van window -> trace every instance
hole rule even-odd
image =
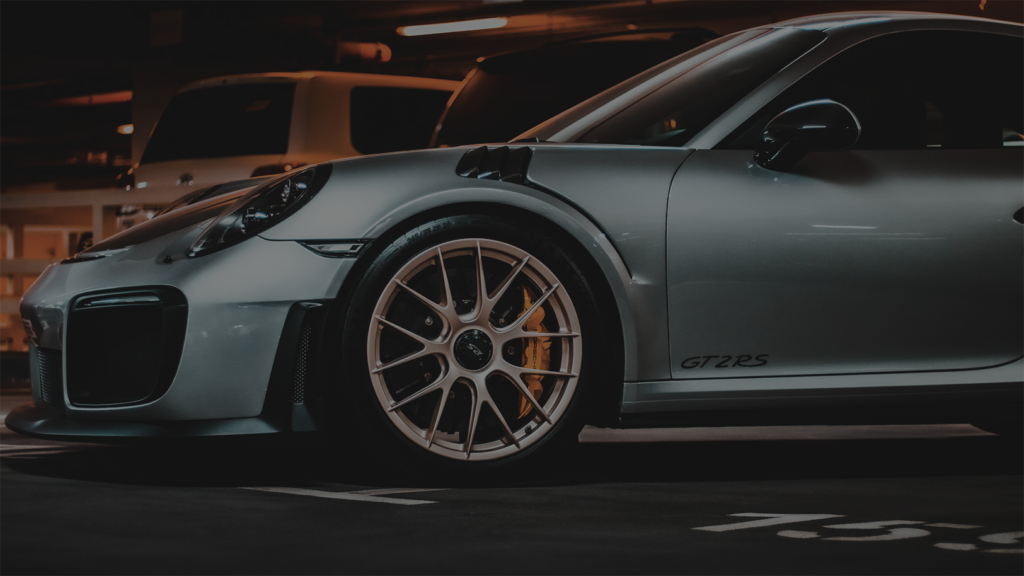
[[[240,84],[192,90],[176,95],[166,107],[142,156],[141,164],[164,161],[269,154],[283,154],[287,152],[295,87],[295,83],[264,83],[260,84]]]
[[[371,154],[427,148],[435,126],[452,92],[443,90],[361,86],[352,88],[350,99],[350,133],[353,147],[362,154]]]

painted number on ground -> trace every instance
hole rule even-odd
[[[979,530],[983,526],[948,523],[931,523],[913,520],[881,520],[881,521],[828,524],[817,530],[798,530],[788,529],[777,532],[779,536],[796,539],[818,539],[826,541],[853,542],[877,542],[913,539],[931,536],[933,532],[924,528],[963,530]],[[759,519],[733,523],[699,527],[693,529],[711,532],[724,532],[806,522],[819,521],[844,516],[835,514],[735,513],[730,516]],[[1008,548],[987,548],[981,551],[991,553],[1023,553],[1024,549],[1020,547],[1024,532],[1006,532],[977,536],[981,542],[1012,547]],[[933,545],[939,549],[962,551],[979,550],[978,544],[963,542],[940,542]],[[872,532],[860,534],[847,532],[851,530]]]

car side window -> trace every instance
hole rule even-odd
[[[719,148],[734,149],[753,149],[766,124],[776,115],[793,105],[826,97],[849,107],[861,122],[862,132],[855,149],[987,148],[1024,145],[1024,40],[1016,37],[963,31],[913,31],[892,34],[872,39],[851,48],[826,63],[771,102],[727,138]]]

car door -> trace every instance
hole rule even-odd
[[[1021,38],[956,31],[913,31],[873,38],[830,60],[769,103],[714,150],[696,150],[680,168],[671,187],[667,219],[667,280],[673,379],[691,379],[975,369],[1003,364],[1022,357],[1024,227],[1019,222],[1024,199],[1024,94]],[[848,106],[861,121],[861,138],[851,150],[811,153],[786,173],[769,171],[753,163],[752,150],[762,129],[773,116],[794,104],[826,97]]]

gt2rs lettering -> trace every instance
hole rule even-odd
[[[761,354],[756,356],[747,355],[731,356],[720,356],[716,355],[706,356],[697,356],[686,359],[681,364],[682,368],[686,369],[703,368],[709,366],[716,368],[741,367],[759,367],[768,364],[768,354]]]

